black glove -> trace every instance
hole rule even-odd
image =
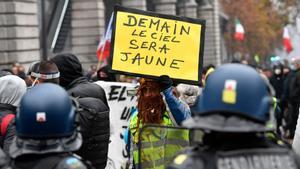
[[[163,91],[172,86],[173,82],[171,78],[170,77],[166,75],[163,75],[159,77],[158,80],[160,87],[161,91]]]

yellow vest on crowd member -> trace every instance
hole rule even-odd
[[[278,139],[278,135],[277,137],[276,134],[273,132],[267,132],[266,134],[267,138],[271,139],[271,140],[279,145],[283,145],[285,144],[282,140]],[[276,124],[277,126],[275,119],[275,117],[272,118],[272,116],[268,122],[267,121],[267,126],[265,126],[269,129],[277,130],[276,129]],[[274,117],[275,115],[275,112],[278,105],[277,102],[277,98],[275,97],[272,98],[273,102],[273,115]]]
[[[130,124],[130,131],[133,143],[133,153],[134,165],[138,169],[140,165],[142,169],[164,169],[172,160],[176,156],[177,152],[181,150],[185,147],[189,146],[189,131],[185,129],[170,128],[158,127],[144,127],[141,133],[141,141],[139,140],[139,136],[140,130],[144,125],[140,123],[139,131],[137,128],[137,124],[138,118],[136,112],[132,117]],[[175,126],[169,116],[168,112],[164,112],[162,126]],[[140,145],[141,160],[139,162],[139,149],[138,145]],[[141,162],[141,164],[138,163]]]
[[[274,129],[276,128],[275,113],[276,109],[278,105],[277,103],[277,99],[274,97],[272,98],[273,104],[273,108],[272,106],[273,110],[273,112],[269,115],[271,116],[269,122],[268,120],[267,125],[266,127],[270,129]]]

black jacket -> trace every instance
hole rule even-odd
[[[13,125],[14,121],[15,120],[12,120],[7,127],[6,133],[4,138],[1,132],[0,139],[0,143],[1,147],[4,151],[4,152],[8,153],[9,152],[9,148],[15,136],[15,126]],[[0,104],[0,125],[2,122],[2,118],[6,116],[8,114],[16,114],[16,107],[8,104]]]
[[[108,103],[106,97],[104,89],[98,85],[94,83],[90,83],[85,77],[80,77],[76,79],[68,86],[67,90],[70,96],[83,98],[88,97],[95,98],[101,100],[108,108]]]
[[[106,165],[107,159],[109,139],[110,130],[109,121],[109,109],[104,90],[100,86],[93,83],[88,82],[84,77],[80,77],[72,82],[68,91],[69,95],[77,98],[81,109],[78,113],[79,113],[79,120],[81,127],[81,131],[83,138],[83,143],[81,149],[77,153],[85,159],[91,161],[94,167],[98,169],[104,169]]]
[[[79,115],[79,121],[81,125],[81,129],[80,130],[82,134],[83,139],[83,143],[79,151],[75,152],[84,158],[92,162],[93,166],[99,169],[105,168],[107,161],[108,149],[110,132],[109,113],[108,107],[101,101],[97,99],[89,97],[79,98],[78,101],[80,105],[80,109],[77,111]]]
[[[274,74],[269,80],[274,89],[276,94],[276,98],[281,99],[284,91],[284,80],[285,80],[283,75],[276,75]]]
[[[298,70],[293,74],[295,75],[291,78],[289,86],[290,91],[289,94],[289,99],[291,103],[298,103],[299,105],[300,101],[300,70]]]
[[[81,148],[77,153],[84,159],[92,162],[93,166],[99,169],[105,168],[107,159],[109,136],[110,131],[109,126],[109,107],[107,101],[105,92],[103,88],[98,85],[91,83],[83,76],[81,64],[76,56],[69,54],[61,54],[63,55],[58,55],[51,59],[58,67],[60,74],[60,85],[68,91],[69,95],[79,99],[80,106],[81,110],[77,112],[79,112],[79,122],[82,128],[83,144]]]

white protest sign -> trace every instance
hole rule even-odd
[[[108,164],[106,169],[118,169],[125,168],[126,163],[128,159],[128,154],[126,150],[126,146],[123,138],[123,134],[129,123],[130,115],[131,110],[136,107],[137,102],[136,101],[136,96],[132,94],[128,94],[135,90],[137,85],[128,83],[110,82],[99,81],[95,83],[101,86],[105,91],[108,102],[110,109],[110,141],[108,155]]]

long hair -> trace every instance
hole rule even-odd
[[[162,118],[163,114],[166,110],[166,107],[161,94],[160,93],[160,87],[158,83],[154,81],[148,80],[144,81],[142,81],[140,86],[139,87],[137,92],[138,98],[138,102],[137,106],[138,110],[138,117],[137,128],[139,128],[140,123],[144,124],[148,123],[155,124],[159,124],[162,122]]]

